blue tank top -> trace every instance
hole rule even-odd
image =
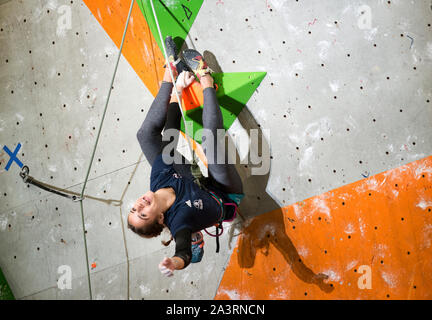
[[[168,165],[163,162],[161,153],[154,161],[151,172],[150,185],[151,191],[155,192],[159,189],[169,187],[174,189],[176,196],[175,202],[173,204],[164,215],[164,222],[167,226],[174,237],[178,231],[187,228],[192,232],[196,232],[212,226],[220,220],[222,214],[220,204],[208,193],[197,186],[190,177],[183,176],[176,171],[172,165]],[[216,194],[224,199],[226,197],[219,192]]]

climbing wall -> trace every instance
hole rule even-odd
[[[429,271],[432,267],[431,234],[432,212],[432,156],[339,188],[288,206],[277,209],[252,219],[245,227],[222,280],[216,298],[221,299],[322,299],[432,299],[431,289],[432,277]]]
[[[164,59],[148,0],[137,0],[134,6],[110,103],[83,202],[92,294],[93,299],[431,299],[432,184],[431,75],[432,51],[432,9],[430,1],[323,1],[243,0],[154,0],[163,35],[173,33],[178,44],[201,51],[215,74],[224,121],[238,152],[238,170],[243,180],[246,195],[239,209],[248,221],[228,224],[221,240],[221,253],[215,254],[215,242],[206,236],[204,261],[179,272],[171,279],[163,278],[156,267],[161,258],[173,254],[174,246],[164,248],[159,239],[144,240],[122,227],[134,200],[148,190],[150,167],[143,157],[135,137],[162,79]],[[81,191],[104,107],[130,1],[74,0],[0,0],[0,267],[16,299],[86,299],[90,297],[79,204],[23,183],[19,175],[22,165],[30,167],[30,176],[77,194]],[[186,116],[195,121],[194,131],[199,130],[202,102],[197,85],[185,100]],[[262,164],[251,163],[251,150],[234,138],[252,136],[251,128],[259,132],[259,151],[270,156]]]

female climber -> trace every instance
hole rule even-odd
[[[176,47],[171,37],[167,37],[165,41],[168,57],[168,61],[161,86],[137,135],[142,150],[151,167],[150,189],[136,201],[128,216],[128,228],[144,238],[152,238],[159,235],[166,226],[171,234],[171,240],[166,245],[174,239],[176,244],[174,257],[165,257],[159,265],[160,272],[170,277],[174,270],[184,269],[192,262],[200,262],[202,255],[193,261],[192,242],[199,234],[202,238],[200,231],[223,221],[228,221],[234,217],[238,206],[244,194],[242,182],[234,164],[217,163],[217,154],[225,144],[217,144],[217,129],[223,129],[223,117],[216,96],[216,92],[210,70],[200,53],[189,49],[182,52],[183,59],[178,59]],[[164,148],[171,144],[176,145],[180,128],[181,113],[175,91],[176,89],[181,99],[182,91],[195,81],[194,73],[202,87],[204,99],[202,117],[203,129],[202,146],[208,162],[208,177],[198,180],[193,172],[193,164],[186,163],[185,159],[179,163],[165,163]],[[176,129],[177,137],[164,136],[170,129]],[[177,79],[174,87],[168,68],[170,68]],[[175,150],[168,150],[171,157]]]

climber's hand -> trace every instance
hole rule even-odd
[[[164,65],[165,70],[164,74],[163,81],[168,82],[172,82],[172,79],[169,70],[169,68],[167,68],[168,64]],[[171,70],[174,78],[175,80],[178,75],[178,71],[177,73],[176,65],[175,67],[172,63],[169,64],[171,68]]]
[[[181,93],[182,91],[193,83],[195,79],[194,74],[188,71],[184,71],[182,72],[181,72],[177,79],[176,84],[177,91]]]
[[[173,272],[175,269],[175,265],[172,259],[170,258],[165,257],[161,262],[159,265],[159,268],[160,272],[168,277],[173,276]]]

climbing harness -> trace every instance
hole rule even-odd
[[[214,226],[216,227],[216,231],[215,234],[213,234],[209,232],[205,229],[204,230],[209,236],[217,238],[216,239],[216,253],[218,253],[220,248],[219,239],[219,238],[223,233],[224,229],[223,228],[223,222],[230,222],[234,220],[236,218],[238,209],[237,205],[234,203],[223,202],[221,198],[217,197],[212,191],[208,190],[208,191],[212,197],[216,200],[221,208],[221,216],[219,220]],[[233,206],[234,210],[233,217],[229,219],[225,219],[226,210],[225,212],[226,207],[224,206]]]
[[[208,189],[206,185],[207,178],[203,176],[201,171],[199,169],[198,165],[192,163],[191,168],[191,173],[194,178],[193,181],[195,183],[203,190],[209,193],[212,197],[218,204],[221,209],[221,214],[218,222],[214,225],[217,231],[213,234],[209,232],[205,228],[204,231],[210,236],[216,238],[216,253],[218,253],[220,248],[219,238],[223,233],[224,229],[223,228],[223,222],[231,222],[237,217],[238,207],[236,203],[223,202],[222,198],[216,195],[214,191]],[[233,217],[229,219],[225,219],[226,217],[226,210],[225,206],[233,206],[234,210]]]
[[[205,228],[204,231],[209,235],[216,238],[216,253],[218,253],[220,248],[219,238],[223,233],[223,227],[222,223],[225,215],[224,205],[222,199],[218,197],[212,191],[208,190],[207,190],[210,194],[216,201],[219,205],[221,209],[221,215],[218,222],[214,225],[216,228],[216,233],[214,234],[209,233]],[[219,229],[221,229],[221,231],[219,234]]]
[[[69,195],[65,193],[58,191],[58,188],[48,185],[35,179],[31,176],[29,176],[29,167],[27,166],[23,166],[22,170],[19,174],[21,178],[22,178],[24,183],[28,183],[36,186],[42,189],[55,194],[71,199],[73,201],[77,202],[83,200],[83,197],[75,195]]]

